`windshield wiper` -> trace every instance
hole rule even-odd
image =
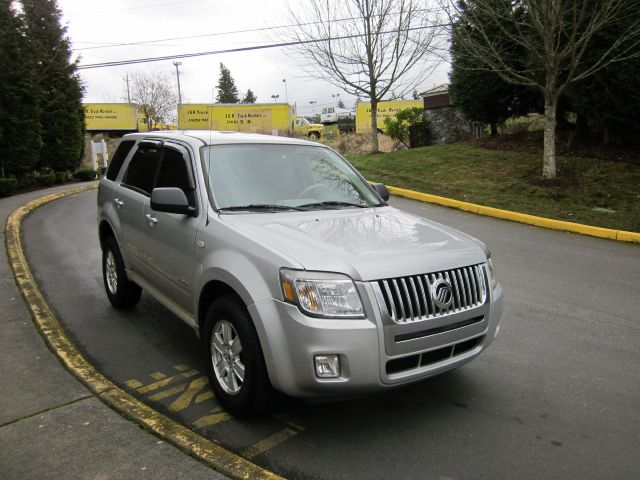
[[[300,209],[306,208],[321,207],[350,207],[365,208],[374,207],[371,205],[354,203],[350,202],[338,201],[323,201],[321,202],[317,202],[298,205]]]
[[[254,210],[288,210],[303,211],[303,209],[301,208],[290,206],[275,204],[250,204],[246,205],[240,205],[234,206],[224,207],[217,209],[220,211],[231,211]]]

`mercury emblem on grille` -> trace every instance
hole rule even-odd
[[[435,304],[441,309],[445,309],[449,307],[453,300],[453,294],[451,286],[447,281],[441,278],[435,281],[431,286],[431,295],[433,299]]]

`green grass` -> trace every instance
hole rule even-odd
[[[561,156],[557,158],[558,178],[550,182],[541,178],[542,159],[540,154],[493,150],[461,144],[433,145],[434,146],[383,154],[352,157],[348,158],[368,180],[488,206],[557,219],[622,230],[640,231],[640,165],[594,159]],[[593,211],[594,208],[603,208],[614,212]]]

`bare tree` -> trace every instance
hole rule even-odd
[[[537,88],[544,95],[544,146],[542,175],[547,178],[556,178],[555,146],[556,116],[558,100],[568,85],[588,77],[610,64],[640,55],[640,0],[444,0],[451,21],[453,41],[460,47],[461,53],[501,76],[505,81],[515,84]],[[619,22],[629,25],[611,43],[602,56],[595,58],[587,54],[596,36]],[[513,61],[513,51],[525,51],[526,61]],[[496,41],[496,36],[500,36],[505,41]]]
[[[177,95],[173,88],[168,74],[155,71],[151,72],[136,71],[130,74],[130,97],[132,102],[137,104],[139,113],[143,114],[150,132],[157,122],[164,122],[176,108],[177,100]]]
[[[430,64],[426,58],[435,50],[440,29],[438,20],[425,7],[426,3],[415,0],[309,0],[296,3],[297,10],[289,6],[289,15],[294,26],[290,40],[299,43],[293,47],[303,58],[309,70],[314,76],[326,80],[350,94],[360,97],[369,97],[371,102],[372,149],[378,151],[377,124],[377,105],[393,87],[398,94],[410,92],[438,65],[435,56]]]

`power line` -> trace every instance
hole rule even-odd
[[[268,27],[258,27],[256,28],[212,33],[178,37],[173,37],[135,42],[117,43],[83,42],[73,42],[76,43],[100,43],[99,45],[74,49],[76,51],[126,46],[145,45],[162,42],[169,41],[193,39],[219,36],[266,31],[303,26],[315,25],[325,23],[321,21],[308,22],[297,24],[291,24]],[[332,20],[334,22],[343,22],[364,19],[363,15],[356,17],[351,17]],[[414,11],[417,13],[429,13],[435,11],[440,11],[437,9],[421,9]],[[390,15],[400,15],[400,13],[394,13]]]
[[[96,63],[77,66],[79,70],[136,64],[196,57],[228,53],[235,53],[248,51],[287,47],[306,44],[320,43],[330,41],[351,39],[366,36],[366,34],[356,34],[318,39],[297,41],[268,44],[211,51],[169,55],[158,57],[149,57],[136,59]],[[382,35],[441,27],[450,26],[450,24],[436,24],[428,26],[416,27],[406,29],[380,32]]]
[[[135,10],[150,8],[156,8],[169,6],[182,5],[192,3],[200,3],[208,0],[186,0],[188,1],[175,2],[160,4],[151,4],[140,6],[123,8],[106,10],[94,11],[88,11],[66,14],[68,16],[72,15],[79,16],[90,15],[115,12]]]

